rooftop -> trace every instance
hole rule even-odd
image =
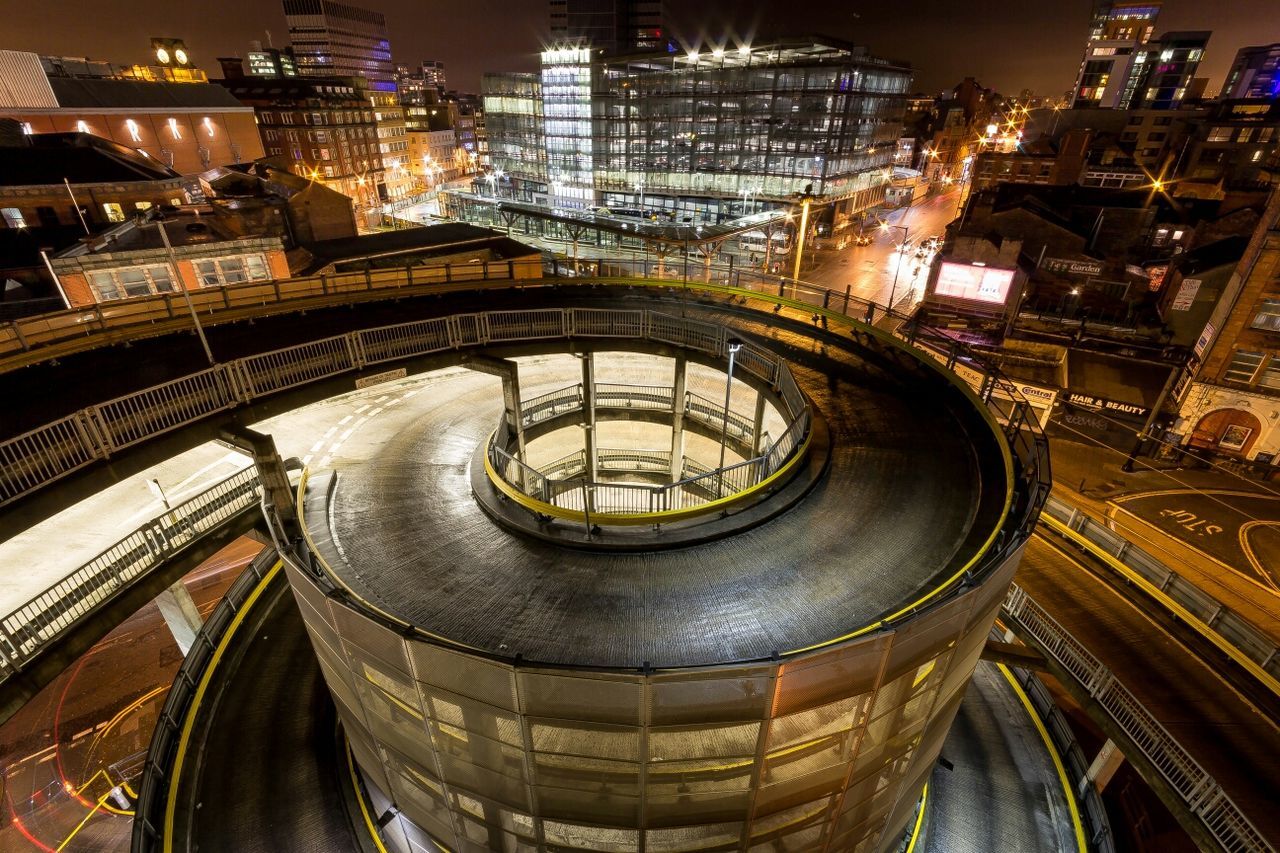
[[[94,254],[163,249],[165,245],[160,232],[161,224],[170,244],[175,248],[232,241],[243,239],[228,230],[211,215],[204,215],[197,209],[185,208],[176,212],[169,212],[160,217],[153,216],[148,219],[133,219],[101,233],[90,241],[83,242],[59,254],[59,258],[81,257]]]
[[[87,108],[182,109],[215,108],[221,111],[247,109],[223,87],[209,83],[180,83],[164,81],[145,81],[122,79],[51,77],[48,80],[60,108]]]
[[[0,140],[0,154],[7,168],[0,170],[0,186],[33,186],[62,184],[64,178],[73,184],[84,184],[179,180],[179,174],[139,151],[87,133],[55,133],[18,136],[11,145]]]

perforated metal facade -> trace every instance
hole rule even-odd
[[[540,668],[500,662],[396,631],[343,597],[324,594],[309,575],[289,565],[290,581],[358,765],[405,815],[450,850],[885,851],[898,842],[941,747],[1018,560],[1016,552],[982,581],[896,626],[774,661],[642,673]]]

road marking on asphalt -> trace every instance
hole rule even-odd
[[[370,407],[371,404],[365,403],[354,410],[355,414],[360,414]]]
[[[1137,499],[1165,496],[1205,495],[1234,496],[1275,500],[1280,500],[1280,495],[1238,490],[1214,489],[1185,489],[1158,490],[1134,493],[1117,497],[1110,499],[1117,504]]]
[[[1253,568],[1267,585],[1280,592],[1280,588],[1255,553],[1248,541],[1249,532],[1254,528],[1260,526],[1275,526],[1280,527],[1280,521],[1271,521],[1250,521],[1240,526],[1238,533],[1239,543],[1244,554]]]
[[[339,426],[344,425],[351,420],[354,416],[349,414],[343,418],[339,421]]]
[[[322,438],[313,444],[310,449],[311,453],[317,452],[324,444],[324,439]]]
[[[1105,517],[1114,524],[1120,522],[1114,513],[1123,513],[1149,529],[1157,531],[1220,567],[1227,570],[1237,577],[1269,593],[1275,594],[1277,590],[1252,578],[1240,568],[1227,563],[1197,547],[1189,541],[1178,538],[1125,508],[1116,504],[1112,501],[1108,501],[1108,507]],[[1167,554],[1167,549],[1161,547],[1150,539],[1143,536],[1130,525],[1124,525],[1124,527],[1138,535],[1145,542]],[[1185,565],[1187,561],[1170,557]],[[1243,594],[1239,590],[1236,594]]]

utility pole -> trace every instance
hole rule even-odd
[[[176,254],[168,238],[163,221],[157,221],[158,230],[168,255],[175,285],[182,294],[193,320],[195,330],[200,340],[210,366],[215,366],[216,362],[212,353],[201,323],[189,293],[181,277]]]
[[[1122,467],[1122,472],[1133,473],[1136,459],[1156,420],[1164,403],[1174,384],[1180,372],[1180,368],[1172,367],[1165,383],[1152,408],[1144,426],[1138,435],[1134,445]]]

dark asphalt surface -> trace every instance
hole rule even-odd
[[[188,763],[181,790],[186,794],[178,807],[191,817],[189,848],[204,853],[279,853],[286,850],[313,853],[348,853],[361,850],[347,815],[340,785],[348,769],[335,741],[336,714],[293,597],[281,573],[259,604],[266,614],[239,663],[223,686],[224,690],[212,713],[199,719],[204,742],[192,746],[201,761]],[[190,781],[198,778],[197,790],[192,791]]]
[[[1030,541],[1015,579],[1048,613],[1084,643],[1217,781],[1253,823],[1275,844],[1280,844],[1280,815],[1274,806],[1280,801],[1280,787],[1275,774],[1275,759],[1280,753],[1280,732],[1274,720],[1267,720],[1229,688],[1211,666],[1190,653],[1171,636],[1135,611],[1122,597],[1038,536]]]
[[[1260,496],[1179,490],[1173,493],[1123,495],[1113,499],[1115,504],[1166,533],[1235,568],[1247,577],[1275,588],[1280,588],[1280,497]]]
[[[824,356],[792,354],[797,380],[826,418],[833,440],[828,474],[797,506],[767,524],[696,548],[639,554],[591,553],[559,548],[508,533],[489,520],[469,494],[467,468],[475,448],[486,439],[502,407],[489,382],[469,383],[480,390],[440,401],[395,439],[371,450],[370,460],[343,468],[329,513],[312,510],[307,519],[324,557],[365,599],[434,634],[505,656],[523,655],[526,660],[606,666],[675,666],[757,659],[833,639],[900,607],[965,558],[959,546],[985,522],[973,519],[978,504],[1004,488],[1002,482],[982,483],[963,416],[948,408],[939,377],[918,378],[905,371],[889,375],[857,355],[849,341],[849,352],[830,346]],[[736,328],[763,336],[779,331],[739,320]],[[792,335],[796,347],[809,341]]]

